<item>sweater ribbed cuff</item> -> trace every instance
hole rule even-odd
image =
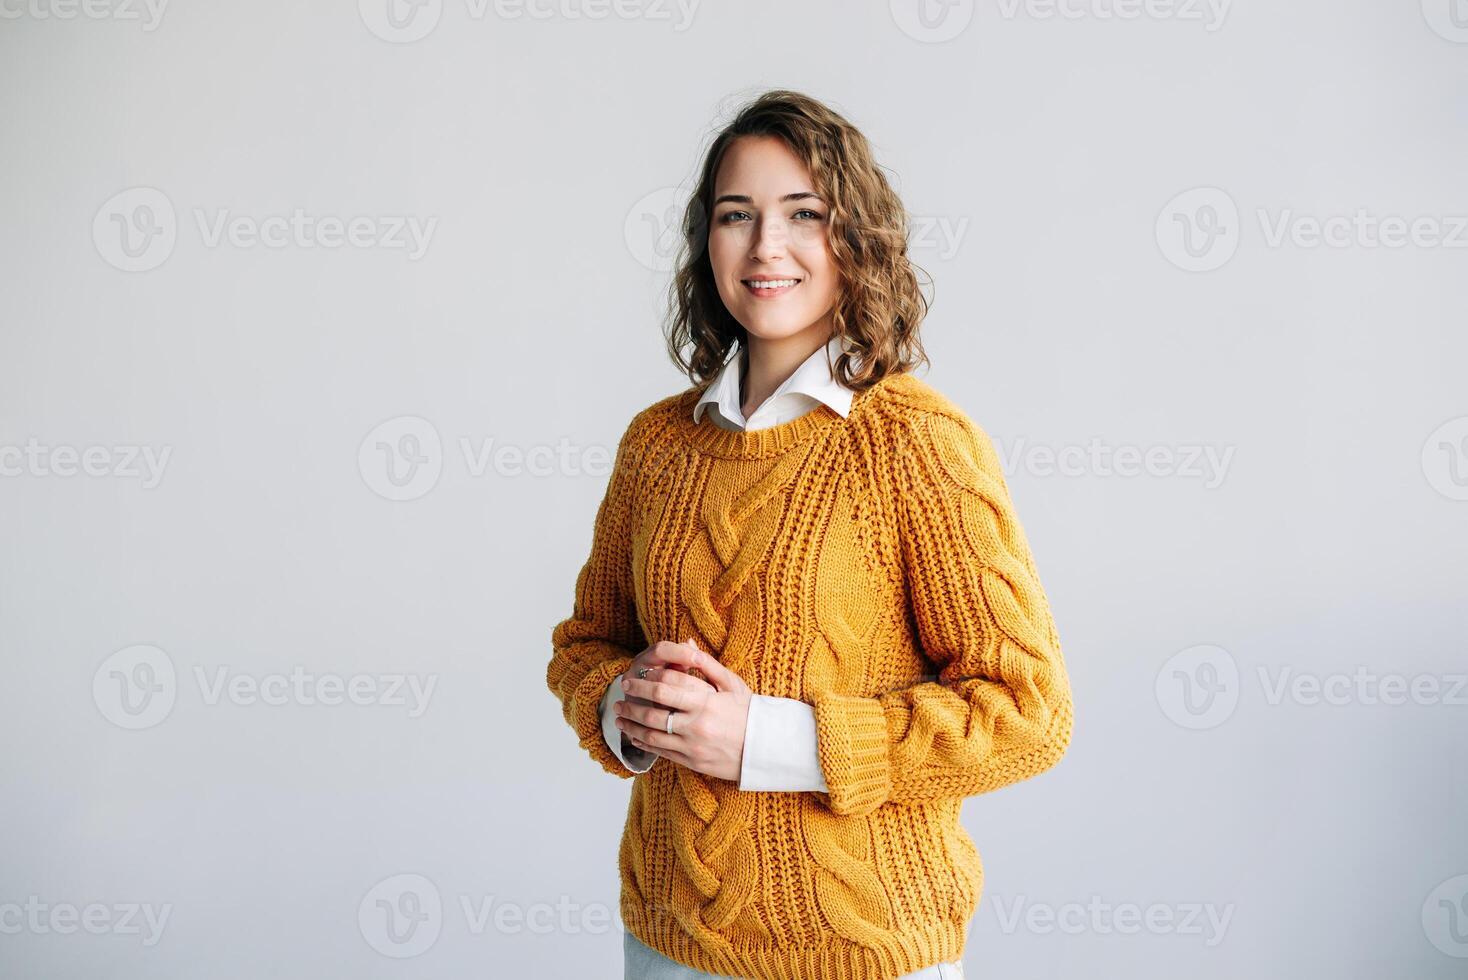
[[[634,774],[611,750],[604,737],[600,712],[601,701],[611,681],[630,667],[633,657],[617,656],[598,662],[581,681],[572,700],[574,716],[572,722],[578,736],[579,743],[609,772],[622,778],[631,778]]]
[[[814,701],[820,764],[828,786],[828,792],[816,794],[833,812],[843,815],[859,815],[873,811],[889,798],[891,790],[888,731],[883,707],[879,699],[839,695],[824,695]]]

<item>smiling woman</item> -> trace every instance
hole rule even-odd
[[[906,253],[907,216],[856,128],[824,105],[797,92],[771,91],[753,102],[714,140],[684,219],[684,252],[674,278],[668,351],[696,383],[638,412],[623,434],[569,616],[554,627],[547,679],[582,747],[609,773],[634,780],[619,852],[625,972],[629,980],[751,979],[944,980],[962,976],[962,948],[983,886],[980,855],[959,821],[962,798],[1022,781],[1054,765],[1068,747],[1072,725],[1070,689],[1052,615],[992,444],[957,405],[909,372],[922,356],[916,329],[927,308]]]

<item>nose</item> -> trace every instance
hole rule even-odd
[[[763,262],[777,261],[782,257],[787,244],[787,231],[784,220],[777,217],[761,216],[758,220],[750,257]]]

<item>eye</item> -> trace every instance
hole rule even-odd
[[[746,212],[734,210],[726,212],[718,219],[720,224],[726,224],[731,223],[739,216],[749,217]]]
[[[797,215],[804,214],[811,215],[813,220],[822,220],[823,217],[820,213],[810,209],[802,209],[796,212]]]

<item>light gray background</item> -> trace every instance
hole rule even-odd
[[[964,806],[987,876],[964,959],[972,977],[1457,977],[1468,965],[1467,797],[1464,608],[1468,472],[1464,229],[1456,245],[1309,245],[1309,222],[1345,215],[1428,220],[1449,237],[1468,211],[1468,8],[1361,0],[1164,7],[1109,19],[1110,0],[1073,0],[1071,18],[998,1],[917,12],[914,4],[704,2],[692,11],[635,1],[600,19],[579,5],[487,8],[444,0],[394,32],[380,3],[172,3],[151,23],[146,8],[7,0],[0,24],[0,270],[0,585],[0,975],[38,978],[621,977],[615,855],[629,790],[580,751],[544,681],[551,627],[567,613],[616,440],[635,411],[687,385],[661,352],[666,206],[687,191],[707,138],[734,105],[765,87],[792,87],[827,100],[866,132],[917,220],[912,255],[935,280],[925,376],[994,437],[1058,619],[1078,705],[1074,744],[1057,769]],[[249,223],[299,210],[312,218],[437,221],[423,255],[384,245],[323,247],[306,232],[274,248],[208,239],[220,214]],[[207,690],[219,670],[248,681],[296,671],[370,683],[406,673],[436,684],[421,715],[394,704],[256,703]],[[172,710],[133,729],[118,702],[134,646],[147,645]],[[145,219],[136,188],[155,188],[174,210],[171,252],[159,236],[129,272],[116,220]],[[409,892],[443,904],[406,943],[385,938],[378,901]],[[1042,452],[1154,450],[1152,471],[1127,477],[1092,460],[1057,473]],[[538,473],[473,462],[486,444],[570,450]],[[425,428],[418,482],[394,488],[378,443],[408,449]],[[1420,686],[1400,704],[1381,703],[1357,669]],[[154,484],[123,465],[130,446],[171,454]],[[170,915],[155,944],[124,913],[130,903]],[[94,471],[66,476],[55,448],[97,449]],[[1173,229],[1215,227],[1196,269]],[[1229,458],[1212,479],[1189,460],[1206,448]],[[93,902],[98,933],[60,928]],[[1271,243],[1267,230],[1285,214],[1303,237]],[[1312,698],[1312,677],[1341,697]]]

